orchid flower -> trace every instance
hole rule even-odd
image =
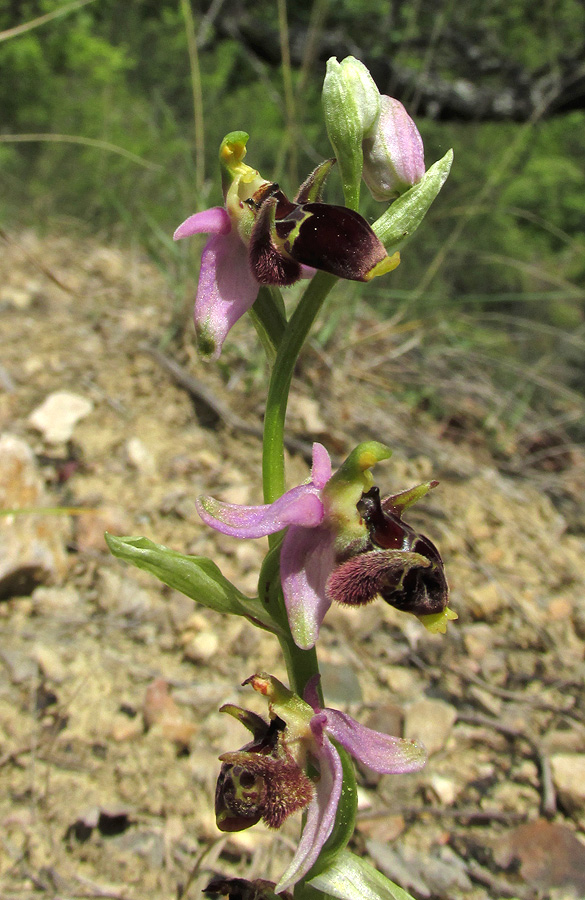
[[[335,565],[337,556],[350,547],[361,546],[369,537],[356,507],[362,493],[372,486],[371,465],[392,455],[390,449],[377,442],[367,442],[358,446],[338,471],[333,475],[330,457],[324,445],[314,443],[311,475],[308,481],[288,491],[270,505],[246,506],[223,503],[205,495],[197,499],[197,508],[203,522],[224,534],[242,538],[256,538],[276,533],[287,527],[280,554],[280,575],[290,629],[296,644],[304,650],[313,647],[318,637],[320,626],[331,602],[326,590],[326,583]]]
[[[320,443],[314,443],[311,475],[308,481],[288,491],[272,504],[256,506],[228,504],[207,496],[197,498],[197,509],[203,522],[224,534],[242,538],[256,538],[276,533],[286,528],[280,555],[280,575],[289,624],[294,641],[301,649],[310,649],[316,642],[323,619],[333,600],[355,606],[369,602],[379,595],[390,604],[415,615],[432,631],[444,631],[448,619],[457,617],[447,608],[448,590],[440,554],[429,540],[402,521],[401,513],[438,483],[430,482],[389,497],[381,504],[369,470],[377,462],[390,457],[391,451],[385,445],[372,441],[359,444],[333,475],[329,453]]]
[[[328,160],[316,169],[301,186],[294,201],[290,201],[276,183],[263,179],[258,172],[243,162],[248,136],[245,132],[232,132],[225,137],[219,149],[225,207],[215,207],[190,216],[174,231],[175,240],[203,232],[211,235],[203,250],[194,314],[199,347],[203,354],[217,358],[229,329],[253,305],[261,285],[290,285],[320,269],[346,279],[368,281],[395,268],[401,260],[396,252],[391,258],[368,224],[357,212],[321,202],[321,195],[326,178],[335,160]]]
[[[271,675],[259,673],[244,681],[269,700],[270,724],[254,713],[227,704],[222,710],[235,716],[254,733],[254,740],[239,751],[220,756],[223,764],[216,793],[216,816],[219,829],[226,831],[240,830],[254,824],[262,817],[271,827],[279,827],[291,813],[307,807],[307,817],[299,845],[292,861],[276,887],[276,892],[286,891],[308,873],[332,832],[342,789],[343,775],[341,760],[334,742],[342,746],[358,761],[381,774],[402,774],[421,770],[426,758],[424,748],[418,742],[387,735],[365,727],[348,715],[334,709],[320,707],[317,690],[319,675],[313,676],[306,685],[304,701]],[[303,773],[309,761],[320,771],[316,783]]]

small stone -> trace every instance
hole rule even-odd
[[[436,795],[440,802],[446,806],[452,805],[460,794],[463,786],[452,779],[434,772],[431,776],[429,782],[430,786]]]
[[[9,434],[4,434],[0,439],[0,509],[26,510],[26,513],[0,517],[0,599],[31,593],[35,586],[41,583],[62,578],[68,569],[68,560],[65,549],[69,528],[68,517],[28,513],[32,508],[52,505],[48,498],[32,451],[25,442]]]
[[[421,692],[423,681],[419,673],[405,667],[389,665],[380,673],[394,694],[405,698],[411,698]]]
[[[585,888],[585,847],[570,829],[563,825],[540,819],[515,828],[500,839],[495,847],[495,859],[499,865],[506,868],[520,864],[520,874],[526,884],[539,890],[548,892],[553,887],[573,888],[577,893],[570,896],[584,897]]]
[[[455,708],[446,702],[439,700],[423,698],[410,706],[406,712],[404,734],[407,739],[416,739],[423,743],[429,756],[443,749],[451,732],[453,726],[457,718],[457,713]]]
[[[577,753],[585,752],[585,736],[580,728],[574,727],[553,729],[545,734],[543,740],[544,749],[548,754]]]
[[[585,753],[559,753],[551,756],[551,765],[554,784],[559,793],[562,803],[572,810],[582,810],[585,806]]]
[[[132,437],[126,443],[126,453],[129,464],[139,472],[146,476],[151,476],[155,474],[156,470],[156,462],[154,456],[139,437]]]
[[[186,658],[193,662],[205,662],[211,659],[217,653],[219,646],[219,638],[213,631],[204,630],[189,639],[184,648],[184,653]]]
[[[144,722],[147,728],[151,728],[156,725],[165,737],[182,747],[188,747],[191,740],[197,729],[195,725],[187,720],[170,694],[167,682],[161,678],[157,678],[148,686],[143,706],[143,712]]]
[[[405,820],[403,816],[399,814],[393,815],[387,814],[384,815],[359,819],[356,826],[358,832],[366,838],[372,838],[384,843],[390,843],[397,839],[403,832],[406,826]]]
[[[56,619],[62,619],[68,621],[75,621],[81,617],[83,606],[78,592],[72,586],[56,587],[39,586],[34,591],[31,597],[33,610],[36,615],[41,615]]]
[[[56,651],[46,644],[37,643],[33,647],[31,653],[32,658],[36,661],[45,677],[56,683],[61,683],[67,678],[67,670]]]
[[[295,399],[291,405],[291,413],[301,419],[302,426],[303,430],[309,434],[316,435],[322,434],[327,432],[327,428],[320,414],[319,404],[315,399],[300,395],[295,395]]]
[[[65,442],[71,439],[76,423],[90,414],[93,408],[91,401],[79,395],[66,391],[58,391],[49,395],[42,404],[33,411],[29,417],[28,421],[36,430],[40,431],[47,442],[53,444]]]
[[[117,742],[122,742],[134,740],[143,734],[143,729],[142,724],[139,719],[133,719],[129,720],[126,716],[120,715],[115,717],[114,721],[110,730],[110,735],[113,740]]]
[[[123,509],[116,506],[106,506],[99,509],[89,510],[75,517],[75,543],[79,553],[98,552],[107,552],[108,548],[104,536],[105,532],[117,535],[129,534],[132,528],[131,521]]]
[[[11,681],[15,684],[22,684],[38,677],[38,667],[36,661],[29,656],[18,650],[6,649],[0,648],[0,656],[7,668],[10,676]]]
[[[503,608],[508,604],[503,592],[496,582],[488,582],[485,584],[477,587],[469,591],[466,595],[466,602],[471,613],[476,618],[490,620]]]

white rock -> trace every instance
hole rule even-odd
[[[31,652],[31,656],[39,666],[45,677],[57,683],[63,682],[67,676],[67,672],[66,668],[58,654],[53,648],[37,642],[33,647]]]
[[[213,631],[205,630],[194,636],[186,645],[184,649],[185,656],[190,660],[194,662],[205,662],[211,659],[217,653],[219,646],[219,638]]]
[[[126,443],[126,452],[129,464],[143,475],[149,476],[154,474],[156,470],[156,463],[153,455],[140,438],[136,437],[132,437]]]
[[[0,517],[0,598],[28,594],[40,583],[62,578],[67,571],[68,561],[65,545],[70,529],[69,521],[66,517],[27,513]],[[25,442],[9,434],[0,436],[0,508],[20,510],[52,505],[45,494],[44,487],[33,453]]]
[[[41,432],[45,440],[50,443],[60,443],[68,441],[72,436],[75,425],[92,411],[93,405],[88,399],[68,391],[58,391],[49,395],[42,404],[33,411],[29,417],[28,421],[34,428]]]
[[[585,753],[558,753],[551,756],[551,765],[554,784],[560,795],[563,802],[571,809],[585,809]]]
[[[456,709],[444,701],[433,699],[423,698],[410,706],[406,711],[404,733],[406,738],[419,740],[424,744],[429,756],[441,750],[445,745],[457,717]]]

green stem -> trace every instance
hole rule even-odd
[[[327,295],[335,283],[336,277],[319,271],[308,285],[294,313],[280,338],[271,377],[267,401],[264,426],[263,465],[264,499],[266,503],[272,503],[285,492],[284,453],[284,427],[290,387],[296,363],[304,342]],[[272,613],[286,633],[279,637],[291,689],[302,697],[307,680],[319,671],[316,650],[301,650],[295,643],[290,632],[279,578],[275,580],[271,563],[261,581],[266,583],[266,590],[261,591],[261,595],[272,607]],[[281,538],[278,534],[270,537],[270,546],[275,553]]]
[[[284,303],[280,292],[277,288],[262,286],[259,290],[257,298],[249,312],[255,327],[270,363],[274,363],[279,345],[287,325]]]
[[[290,635],[288,636],[279,636],[279,640],[287,670],[290,689],[302,697],[308,680],[319,671],[317,655],[315,647],[309,650],[303,650],[298,647]],[[319,685],[320,702],[323,703],[323,698],[321,692],[321,685]],[[282,600],[283,608],[285,602]]]
[[[272,503],[285,492],[284,453],[284,428],[289,392],[295,366],[304,342],[327,295],[337,280],[335,276],[322,272],[317,272],[308,285],[282,337],[272,372],[267,401],[264,425],[263,460],[264,503]]]

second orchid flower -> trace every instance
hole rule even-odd
[[[444,630],[447,620],[456,617],[448,608],[448,589],[441,558],[433,543],[402,521],[403,511],[426,494],[437,482],[430,482],[392,496],[381,502],[370,471],[372,465],[391,456],[390,449],[378,441],[361,443],[334,474],[327,450],[320,443],[314,443],[312,473],[308,481],[288,491],[272,504],[253,506],[231,505],[206,496],[198,498],[197,508],[204,522],[222,533],[241,538],[256,538],[286,530],[280,554],[280,575],[289,624],[294,641],[302,650],[314,647],[325,615],[333,600],[355,606],[369,602],[378,595],[401,610],[415,614],[432,630]]]

